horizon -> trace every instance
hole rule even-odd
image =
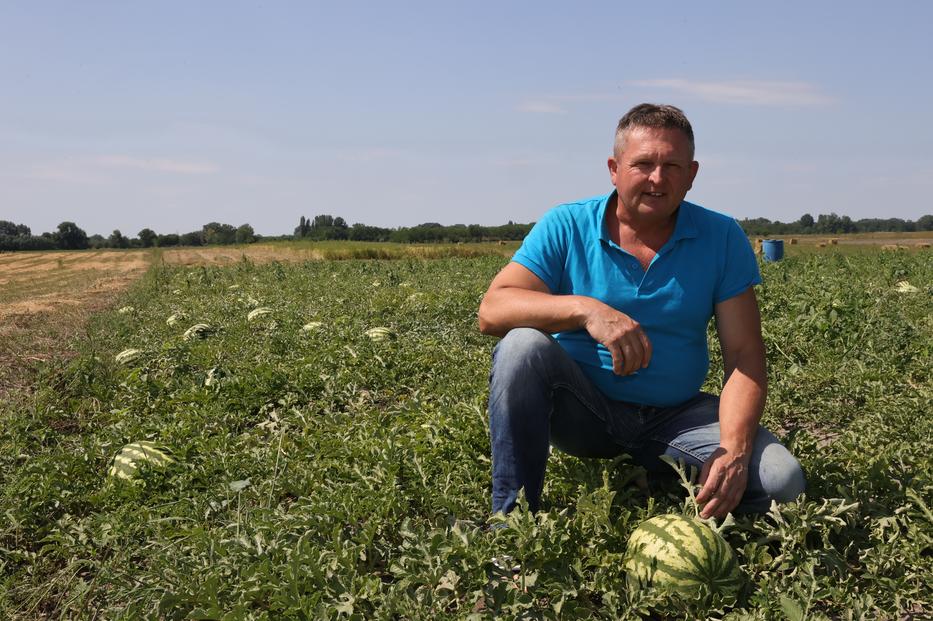
[[[0,75],[8,87],[0,104],[0,219],[28,226],[36,234],[54,231],[60,222],[73,222],[92,235],[119,230],[130,238],[146,227],[162,234],[191,232],[210,222],[248,224],[263,236],[289,235],[302,217],[328,214],[372,226],[397,229],[429,222],[492,225],[535,222],[552,206],[611,191],[605,163],[619,116],[640,101],[671,103],[683,109],[694,126],[700,172],[687,200],[737,218],[795,222],[805,213],[915,221],[932,210],[917,199],[933,192],[933,132],[923,112],[933,107],[933,85],[924,79],[933,45],[925,31],[933,16],[933,4],[902,1],[895,12],[866,2],[847,3],[844,9],[794,2],[768,7],[729,2],[714,6],[678,5],[676,11],[630,19],[624,7],[604,2],[571,7],[551,2],[449,6],[423,2],[348,7],[285,3],[263,8],[245,3],[162,3],[150,5],[48,3],[0,6],[0,31],[8,51],[0,61]]]

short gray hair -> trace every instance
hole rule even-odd
[[[617,156],[621,153],[624,143],[626,132],[633,128],[679,129],[688,138],[692,159],[694,155],[695,146],[692,126],[681,109],[671,105],[643,103],[632,108],[619,120],[616,131],[614,146],[614,155]]]

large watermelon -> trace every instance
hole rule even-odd
[[[733,595],[737,593],[742,583],[742,573],[738,565],[733,551],[727,542],[707,525],[697,520],[678,515],[667,514],[651,518],[638,526],[630,537],[624,561],[624,568],[633,584],[649,584],[688,595],[695,595],[701,585],[705,585],[710,593]]]
[[[146,463],[155,468],[164,468],[176,462],[168,449],[150,441],[140,441],[125,445],[115,456],[109,471],[110,476],[126,479],[133,479],[142,463]]]

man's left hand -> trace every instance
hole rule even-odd
[[[702,487],[696,498],[697,502],[702,506],[701,517],[706,518],[712,517],[723,518],[738,505],[746,489],[748,476],[748,460],[727,450],[722,447],[718,447],[703,465],[699,482]]]

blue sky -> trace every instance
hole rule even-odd
[[[933,2],[768,2],[462,2],[20,2],[0,3],[0,218],[28,225],[36,234],[72,220],[90,233],[187,232],[208,222],[249,223],[261,234],[290,233],[301,215],[330,214],[377,226],[407,226],[423,222],[496,224],[534,221],[555,204],[610,191],[606,165],[616,121],[628,108],[645,100],[683,107],[695,128],[700,173],[688,199],[732,216],[795,220],[805,212],[916,219],[929,212],[933,185],[933,35]]]

